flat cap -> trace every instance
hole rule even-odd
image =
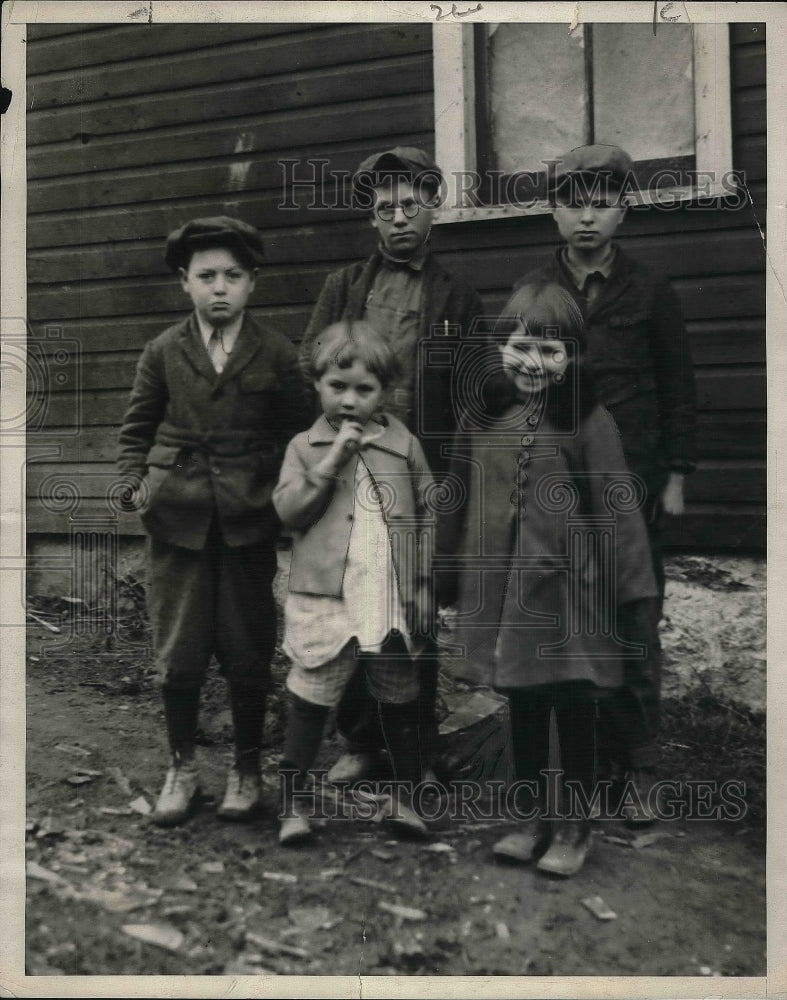
[[[241,220],[226,216],[193,219],[171,233],[167,239],[164,258],[168,266],[174,271],[187,266],[192,254],[198,250],[214,247],[225,247],[234,251],[239,260],[253,269],[264,261],[263,243],[259,232],[256,228]]]
[[[617,145],[597,143],[577,147],[557,158],[550,166],[548,173],[548,191],[556,192],[570,184],[572,180],[582,177],[586,181],[601,180],[602,184],[619,190],[632,184],[633,180],[632,170],[633,162],[629,154]]]
[[[422,149],[410,146],[397,146],[390,149],[373,154],[362,161],[353,175],[353,188],[357,191],[363,188],[367,190],[382,179],[389,176],[401,177],[412,182],[418,180],[431,182],[438,189],[443,179],[443,174],[434,160]]]

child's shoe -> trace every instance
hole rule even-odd
[[[295,798],[286,809],[280,823],[278,839],[281,846],[290,846],[310,838],[312,834],[312,829],[309,822],[309,806]]]
[[[527,863],[541,857],[547,849],[550,837],[550,825],[546,822],[534,822],[523,826],[523,829],[508,835],[496,843],[492,849],[495,856],[504,860],[522,863]]]
[[[253,817],[260,809],[262,802],[262,783],[259,771],[240,771],[237,766],[233,766],[228,775],[227,784],[224,798],[217,812],[220,818],[233,821],[246,821]]]
[[[151,821],[160,826],[174,826],[186,820],[196,809],[201,798],[199,775],[196,763],[191,757],[185,760],[175,760],[167,773],[164,785],[151,815]]]
[[[537,869],[542,872],[568,877],[580,871],[585,861],[590,845],[591,834],[590,823],[585,820],[569,820],[557,821],[548,850],[537,863]]]

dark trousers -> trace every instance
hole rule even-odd
[[[147,598],[157,666],[161,680],[168,688],[197,689],[202,685],[212,655],[216,656],[222,672],[232,686],[265,690],[269,685],[270,663],[275,647],[277,630],[277,615],[272,586],[277,567],[275,545],[269,541],[238,547],[228,547],[223,542],[218,527],[214,524],[204,549],[196,551],[174,546],[150,537],[148,544],[148,575]]]
[[[560,762],[564,782],[572,782],[581,788],[586,800],[590,799],[595,781],[596,753],[596,700],[593,694],[595,688],[585,684],[568,682],[560,685],[550,685],[537,688],[499,688],[509,701],[513,764],[516,781],[529,782],[538,789],[537,805],[542,813],[546,807],[551,811],[559,804],[550,802],[547,792],[547,779],[542,773],[550,768],[550,717],[554,709],[559,744]],[[518,802],[518,808],[528,811],[533,806],[532,802]]]
[[[384,749],[386,744],[381,725],[377,702],[369,694],[362,665],[358,667],[347,686],[337,709],[337,729],[346,741],[350,752],[369,752]],[[418,658],[420,681],[420,690],[417,702],[420,751],[424,759],[429,759],[435,753],[437,737],[436,702],[439,667],[436,642],[432,641],[426,651]]]
[[[621,638],[645,646],[645,656],[626,660],[623,685],[614,695],[600,704],[601,740],[601,755],[627,768],[653,769],[658,761],[661,688],[661,650],[658,624],[662,617],[665,585],[663,553],[664,516],[660,501],[650,503],[644,511],[658,593],[656,598],[631,602],[618,608],[618,633]]]

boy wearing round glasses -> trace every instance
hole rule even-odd
[[[456,428],[449,367],[419,366],[419,343],[436,331],[455,330],[462,338],[470,332],[474,318],[482,313],[482,303],[476,291],[443,268],[430,252],[429,239],[444,176],[429,155],[417,147],[398,146],[363,159],[353,177],[353,191],[357,205],[370,209],[370,220],[379,237],[377,248],[364,260],[345,266],[329,275],[314,308],[301,345],[301,359],[309,358],[313,341],[327,326],[340,320],[369,322],[393,348],[402,374],[389,389],[386,407],[418,437],[425,426],[440,432],[421,439],[431,470],[438,482],[447,471],[448,460],[440,454],[442,443],[450,441]],[[347,742],[347,752],[328,773],[331,780],[354,781],[374,773],[383,744],[374,704],[367,696],[362,675],[350,682],[337,712],[338,729]],[[435,650],[421,657],[420,729],[424,764],[431,758],[437,734],[435,707],[438,668]]]

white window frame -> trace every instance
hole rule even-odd
[[[723,184],[732,170],[732,147],[729,28],[726,23],[693,23],[694,59],[695,160],[700,186],[664,186],[655,191],[641,191],[636,197],[636,204],[674,204],[730,194],[729,182]],[[435,137],[436,160],[447,178],[468,176],[476,170],[476,149],[474,37],[472,24],[443,23],[433,26]],[[435,224],[442,224],[529,215],[540,215],[552,211],[547,201],[537,201],[524,205],[473,205],[467,190],[462,190],[463,185],[450,182],[445,203],[436,215]]]

